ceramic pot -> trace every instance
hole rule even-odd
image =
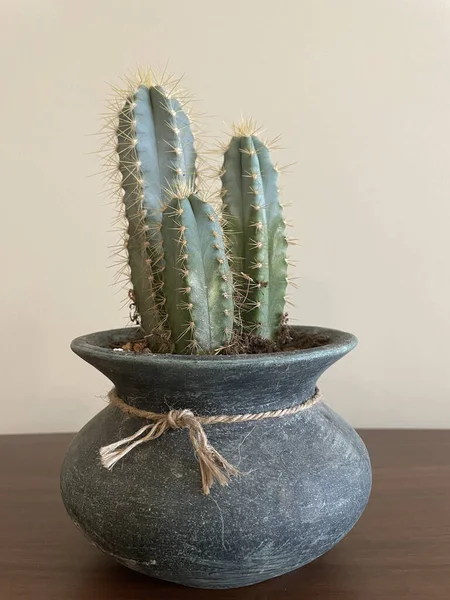
[[[170,430],[156,440],[140,445],[124,457],[110,472],[100,463],[99,448],[133,433],[145,423],[144,419],[128,416],[118,408],[108,405],[75,436],[63,462],[61,476],[62,499],[71,518],[96,546],[122,564],[153,577],[200,588],[230,588],[248,585],[297,569],[331,549],[356,524],[368,501],[371,485],[371,468],[367,450],[357,433],[322,401],[295,415],[256,422],[204,426],[210,443],[243,473],[226,487],[214,483],[209,496],[202,493],[199,466],[186,430]],[[78,338],[72,343],[73,351],[108,377],[116,387],[121,398],[137,408],[164,413],[171,409],[187,408],[199,415],[254,413],[290,407],[313,397],[319,375],[356,345],[356,338],[350,334],[324,328],[293,328],[321,342],[317,347],[264,355],[194,356],[141,354],[112,351],[112,345],[129,340],[133,331],[129,328],[96,333]]]

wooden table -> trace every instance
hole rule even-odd
[[[0,436],[0,600],[150,600],[207,599],[224,600],[244,598],[248,600],[336,599],[365,600],[399,599],[442,600],[450,598],[450,431],[364,430],[361,434],[369,449],[374,467],[374,483],[371,501],[361,520],[345,539],[326,555],[295,572],[252,587],[219,591],[195,590],[147,578],[115,563],[88,543],[70,522],[64,511],[59,494],[59,465],[71,436],[66,434],[47,435]]]

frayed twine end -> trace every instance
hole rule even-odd
[[[231,478],[242,474],[239,470],[227,461],[209,442],[202,425],[208,425],[222,423],[238,423],[290,416],[308,409],[321,400],[321,394],[317,388],[313,397],[305,402],[288,408],[251,414],[224,415],[210,416],[196,416],[190,409],[172,410],[167,413],[155,413],[136,408],[126,403],[118,395],[114,387],[108,394],[110,402],[128,415],[147,419],[153,422],[142,427],[132,435],[100,448],[99,452],[102,465],[109,470],[127,454],[139,445],[156,439],[170,429],[188,429],[191,443],[198,460],[201,474],[202,488],[205,495],[209,495],[212,485],[216,481],[223,486],[228,484]]]

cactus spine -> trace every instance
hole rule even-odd
[[[240,289],[239,294],[242,298],[241,319],[244,330],[268,339],[274,339],[279,329],[284,310],[287,282],[287,245],[286,228],[278,191],[278,172],[271,160],[267,146],[253,134],[246,125],[236,131],[225,154],[221,177],[222,181],[223,215],[228,222],[230,249],[230,253],[234,258],[232,265]]]
[[[279,330],[285,302],[287,266],[285,224],[278,196],[278,173],[271,160],[268,148],[248,125],[237,129],[225,153],[222,173],[223,217],[229,228],[226,244],[221,224],[222,220],[209,203],[203,200],[197,188],[196,155],[189,117],[180,101],[162,86],[141,83],[127,95],[118,113],[116,132],[123,205],[127,222],[126,246],[133,294],[143,331],[152,352],[213,353],[228,347],[243,334],[275,340]]]

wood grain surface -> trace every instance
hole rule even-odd
[[[360,521],[344,540],[324,556],[295,572],[252,587],[219,591],[195,590],[144,577],[117,564],[89,544],[66,516],[59,495],[59,466],[71,436],[67,434],[0,436],[0,600],[142,600],[215,599],[277,600],[306,599],[397,600],[442,600],[450,598],[450,431],[394,430],[362,430],[361,434],[369,449],[374,467],[374,486],[369,506]]]

